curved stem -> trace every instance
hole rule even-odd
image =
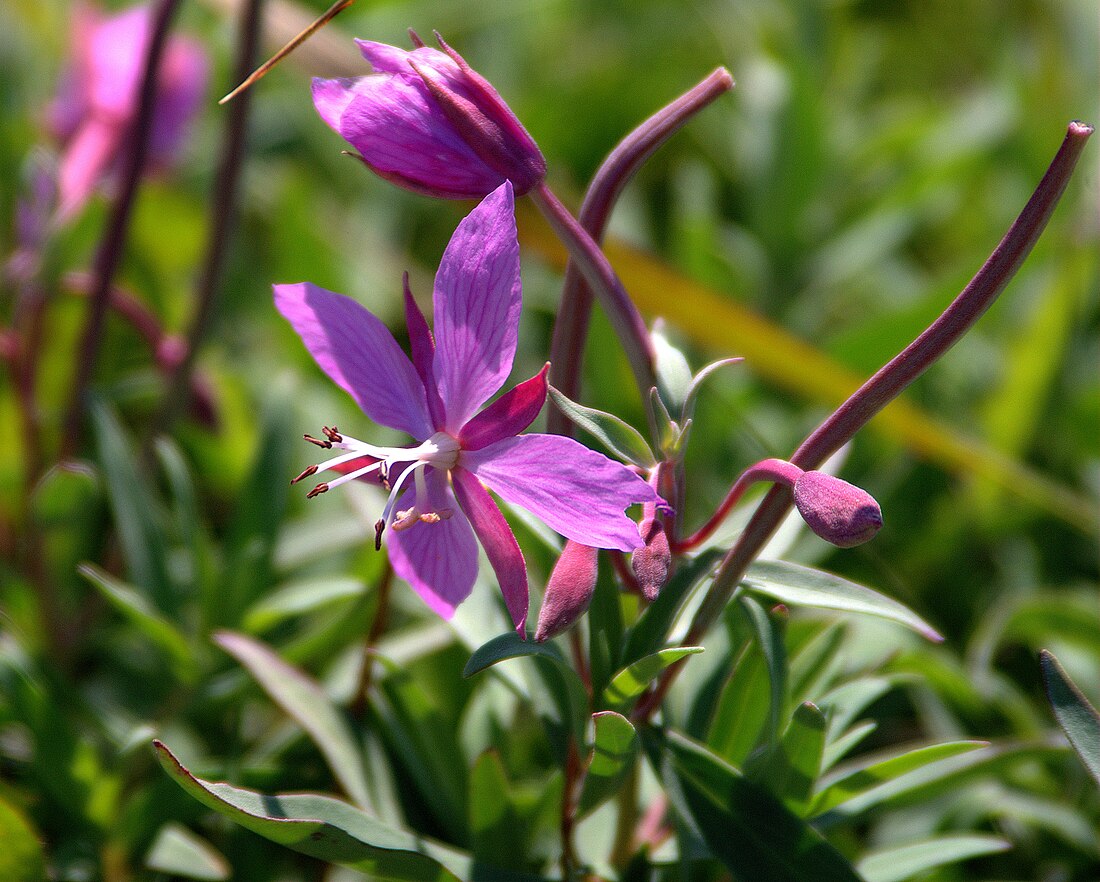
[[[531,198],[552,227],[600,299],[622,343],[639,387],[644,397],[655,384],[654,354],[648,331],[640,314],[601,249],[543,181],[528,192]]]
[[[691,550],[707,539],[725,519],[734,505],[738,502],[749,486],[760,481],[769,481],[788,488],[793,487],[795,481],[803,474],[803,470],[789,462],[775,458],[762,461],[749,468],[738,477],[715,512],[705,524],[685,539],[673,539],[670,543],[671,550],[676,554]]]
[[[1093,128],[1076,120],[1069,124],[1064,140],[1031,198],[986,262],[941,315],[905,349],[883,367],[808,436],[791,457],[792,463],[806,470],[816,468],[949,349],[966,333],[1002,292],[1038,240],[1065,189]],[[716,621],[749,566],[790,508],[793,496],[787,487],[775,487],[769,492],[722,563],[708,593],[697,612],[685,640],[686,644],[697,642]],[[665,670],[654,691],[644,698],[637,711],[643,719],[655,712],[682,665],[678,663]]]
[[[119,192],[112,208],[108,227],[97,251],[94,270],[95,284],[92,291],[90,308],[79,344],[69,406],[65,420],[61,451],[63,459],[79,450],[83,429],[85,397],[94,370],[102,340],[103,326],[113,280],[120,264],[138,188],[147,157],[156,98],[158,74],[171,26],[181,0],[161,0],[153,19],[152,34],[146,54],[136,113],[127,143],[128,149],[122,173]]]
[[[578,223],[598,244],[602,239],[614,204],[627,183],[650,156],[697,113],[733,86],[733,79],[726,68],[718,68],[693,88],[642,123],[614,148],[598,169],[587,191],[578,215]],[[551,349],[552,384],[570,398],[578,399],[582,362],[593,296],[576,261],[572,258],[566,268],[561,303],[554,327]],[[548,431],[558,434],[572,434],[572,424],[556,407],[548,414]]]

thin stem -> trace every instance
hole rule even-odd
[[[685,539],[674,538],[669,544],[674,554],[680,554],[696,547],[708,538],[726,518],[732,508],[740,499],[749,486],[760,481],[769,481],[790,488],[803,473],[803,469],[783,460],[769,459],[756,464],[741,474],[731,487],[719,507],[706,523]]]
[[[569,637],[570,651],[573,658],[574,666],[587,691],[591,694],[591,674],[581,637],[580,629],[576,626],[569,629]]]
[[[235,88],[218,101],[219,105],[224,105],[248,89],[309,38],[340,13],[352,5],[356,0],[337,0],[325,12],[292,38],[270,58],[250,74]],[[251,63],[247,66],[251,69]]]
[[[697,113],[734,86],[733,80],[726,68],[718,68],[693,88],[646,120],[620,142],[599,167],[586,193],[577,220],[597,244],[601,242],[614,204],[627,183],[650,156]],[[566,268],[561,303],[554,327],[551,349],[552,384],[570,398],[578,399],[583,356],[593,298],[592,292],[575,260],[571,258]],[[556,407],[548,414],[548,431],[566,436],[572,433],[572,423]]]
[[[209,329],[218,297],[225,257],[236,212],[238,187],[247,139],[247,124],[252,94],[246,92],[229,109],[225,124],[220,161],[212,195],[213,214],[204,262],[196,289],[197,305],[182,356],[170,378],[161,411],[153,422],[151,436],[168,431],[187,402],[190,382],[200,346]],[[242,10],[235,67],[237,79],[245,77],[254,65],[258,49],[263,0],[250,0]]]
[[[373,652],[388,624],[393,570],[387,557],[383,562],[383,569],[378,584],[378,596],[375,614],[363,644],[363,655],[359,678],[350,708],[350,713],[358,719],[364,714],[369,700],[369,693],[372,685],[374,665]]]
[[[102,341],[103,326],[113,280],[120,264],[138,188],[148,153],[152,121],[155,108],[158,73],[173,20],[181,0],[162,0],[154,13],[152,34],[146,54],[136,113],[127,142],[129,147],[121,176],[120,188],[112,209],[108,226],[97,253],[94,268],[95,283],[89,309],[77,354],[77,363],[73,377],[71,399],[65,421],[61,452],[64,459],[79,450],[83,429],[85,397],[94,371]]]
[[[994,302],[1018,270],[1040,236],[1065,189],[1093,128],[1078,121],[1071,122],[1060,148],[1027,204],[983,266],[944,312],[904,350],[884,366],[805,439],[789,460],[804,470],[813,469],[853,437],[856,432],[947,351],[964,335]],[[769,492],[722,563],[708,593],[695,616],[685,641],[688,645],[698,641],[716,621],[749,566],[784,517],[793,502],[790,490],[785,487],[775,487]],[[655,712],[682,665],[677,664],[666,669],[655,689],[638,704],[642,720]]]
[[[549,222],[598,296],[620,339],[632,368],[643,398],[655,384],[653,347],[643,319],[605,256],[599,247],[543,181],[528,192],[533,201]]]

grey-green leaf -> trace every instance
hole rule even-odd
[[[971,834],[965,835],[944,836],[882,850],[867,855],[857,863],[857,869],[867,882],[902,882],[923,874],[932,869],[972,858],[1005,851],[1011,848],[1011,843],[1001,838],[987,835]]]
[[[656,460],[649,446],[639,432],[621,419],[611,414],[583,406],[571,400],[553,387],[549,387],[549,394],[557,407],[577,426],[590,434],[616,455],[643,468],[651,468],[656,464]]]
[[[145,859],[145,866],[151,870],[206,882],[219,882],[230,879],[231,869],[225,858],[204,839],[181,825],[168,822],[159,832]]]
[[[412,882],[455,882],[471,878],[472,863],[467,855],[408,832],[390,827],[348,804],[329,797],[311,794],[267,794],[203,780],[186,769],[163,743],[155,740],[154,745],[163,768],[185,791],[199,802],[268,839],[314,857],[351,867],[383,880],[408,880]]]
[[[1054,655],[1044,649],[1040,654],[1040,661],[1046,692],[1058,722],[1075,750],[1090,773],[1100,784],[1100,716],[1068,676]]]
[[[615,675],[604,693],[605,699],[610,706],[621,709],[625,707],[642,693],[653,679],[669,666],[687,656],[703,652],[705,648],[698,646],[690,646],[664,649],[642,658],[628,666]]]
[[[640,742],[633,726],[624,716],[612,711],[604,711],[593,714],[593,719],[595,734],[593,752],[579,803],[578,816],[584,816],[617,793],[635,761],[639,750]]]
[[[247,668],[271,698],[309,734],[327,761],[336,779],[355,803],[363,807],[374,806],[367,785],[361,750],[347,722],[320,686],[300,670],[288,664],[264,644],[243,635],[230,632],[218,632],[214,641]]]
[[[749,590],[789,604],[873,615],[905,625],[930,640],[940,642],[944,638],[914,612],[902,604],[871,589],[826,572],[784,561],[758,561],[750,567],[743,581],[744,586]]]

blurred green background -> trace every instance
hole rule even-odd
[[[787,456],[857,380],[869,375],[935,317],[980,266],[1025,202],[1073,119],[1099,120],[1100,22],[1093,0],[615,2],[377,2],[362,0],[257,87],[239,218],[214,329],[199,359],[219,402],[219,429],[181,424],[170,447],[191,478],[191,513],[179,511],[181,488],[163,475],[148,490],[174,500],[172,544],[188,544],[178,525],[192,524],[202,537],[189,584],[220,585],[219,566],[236,567],[237,616],[305,562],[308,572],[371,585],[379,568],[347,497],[307,501],[285,484],[312,456],[296,438],[325,424],[364,430],[365,419],[319,372],[271,304],[270,283],[306,280],[354,296],[400,331],[400,272],[426,298],[441,250],[468,205],[437,202],[397,191],[339,153],[345,144],[318,119],[309,101],[308,76],[365,72],[350,35],[406,45],[405,29],[438,30],[507,100],[548,157],[550,184],[574,207],[597,164],[623,133],[722,64],[738,84],[662,149],[628,189],[613,219],[610,252],[649,319],[664,315],[694,365],[751,350],[747,362],[710,380],[697,414],[688,460],[687,524],[702,523],[742,468],[766,456]],[[803,536],[790,554],[881,589],[915,608],[948,638],[942,648],[903,648],[888,661],[895,672],[926,677],[886,696],[871,712],[881,722],[873,746],[923,736],[1030,737],[1050,728],[1035,653],[1050,647],[1094,701],[1100,699],[1097,510],[1100,487],[1100,154],[1092,143],[1044,237],[1000,301],[947,357],[907,392],[908,420],[877,420],[857,438],[840,473],[878,498],[887,524],[871,545],[841,553]],[[0,617],[8,691],[0,690],[0,796],[22,808],[48,842],[59,878],[130,878],[155,831],[139,816],[162,798],[157,815],[192,817],[132,734],[141,721],[195,743],[194,755],[231,756],[241,743],[200,743],[219,732],[246,741],[218,696],[233,687],[227,660],[205,641],[197,673],[166,675],[132,624],[74,571],[79,560],[134,579],[131,552],[111,527],[127,510],[108,474],[111,444],[138,437],[162,390],[140,340],[113,320],[95,385],[104,409],[83,455],[95,471],[27,497],[23,467],[27,444],[55,457],[83,300],[58,293],[51,306],[40,387],[47,437],[21,437],[10,383],[0,384]],[[177,170],[143,187],[120,279],[173,331],[186,328],[202,253],[220,130],[234,31],[228,0],[185,3],[179,26],[206,42],[215,62],[214,89]],[[32,151],[49,144],[41,124],[66,52],[70,3],[7,0],[0,20],[0,256],[14,250],[14,214]],[[1020,817],[994,825],[1016,849],[928,879],[1090,879],[1097,872],[1096,795],[1068,753],[1063,761],[1006,775],[1003,788],[1063,807],[1093,832],[1074,838]],[[525,306],[515,377],[529,377],[546,358],[561,270],[539,224],[523,215]],[[267,638],[318,674],[356,641],[371,619],[371,594],[352,591],[323,612],[335,621],[283,620]],[[586,361],[585,402],[644,425],[642,408],[613,335],[598,318]],[[66,720],[68,784],[38,779],[18,680]],[[87,269],[107,212],[100,198],[50,248],[54,272]],[[46,621],[23,556],[29,533],[44,541],[64,621]],[[461,708],[461,648],[455,645],[422,659],[446,705]],[[327,4],[270,2],[265,16],[269,50]],[[234,840],[235,879],[277,878],[254,865],[266,851],[243,835]],[[286,781],[287,755],[270,747],[270,787],[325,786],[314,766]],[[58,809],[72,780],[85,782],[91,807]],[[404,585],[395,590],[402,621],[423,618]],[[318,878],[289,861],[281,878]],[[529,554],[537,585],[550,557]]]

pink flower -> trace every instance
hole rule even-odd
[[[67,218],[80,209],[96,187],[117,167],[136,110],[146,55],[152,35],[152,14],[148,6],[138,6],[106,18],[89,5],[79,3],[73,11],[71,33],[72,57],[48,114],[48,126],[62,144],[60,167],[60,215]],[[208,69],[207,56],[198,42],[179,37],[169,39],[162,62],[149,148],[152,163],[163,165],[172,160],[207,87]]]
[[[312,90],[316,109],[325,122],[355,148],[366,165],[382,177],[415,192],[442,198],[480,198],[496,189],[505,179],[512,181],[516,193],[521,195],[541,181],[547,168],[538,147],[496,91],[437,35],[442,51],[424,46],[417,39],[417,48],[410,52],[382,43],[357,41],[362,53],[374,68],[375,74],[352,79],[314,80]]]
[[[379,541],[388,527],[388,553],[397,574],[410,583],[432,609],[447,618],[470,592],[477,572],[477,540],[481,543],[494,570],[516,629],[522,634],[528,610],[527,568],[513,533],[486,488],[535,514],[568,539],[594,547],[631,551],[643,544],[637,526],[623,511],[632,504],[659,501],[656,491],[629,469],[563,436],[521,433],[539,413],[546,397],[546,369],[481,409],[509,376],[516,348],[521,298],[519,254],[511,183],[505,181],[460,223],[442,258],[434,288],[434,338],[407,288],[405,302],[412,358],[406,356],[382,322],[351,299],[307,283],[275,286],[275,305],[295,329],[320,367],[352,396],[372,421],[412,434],[419,444],[408,448],[375,446],[328,428],[319,444],[344,452],[305,471],[300,478],[328,469],[340,475],[314,488],[312,496],[359,477],[378,476],[391,490],[377,527]]]

